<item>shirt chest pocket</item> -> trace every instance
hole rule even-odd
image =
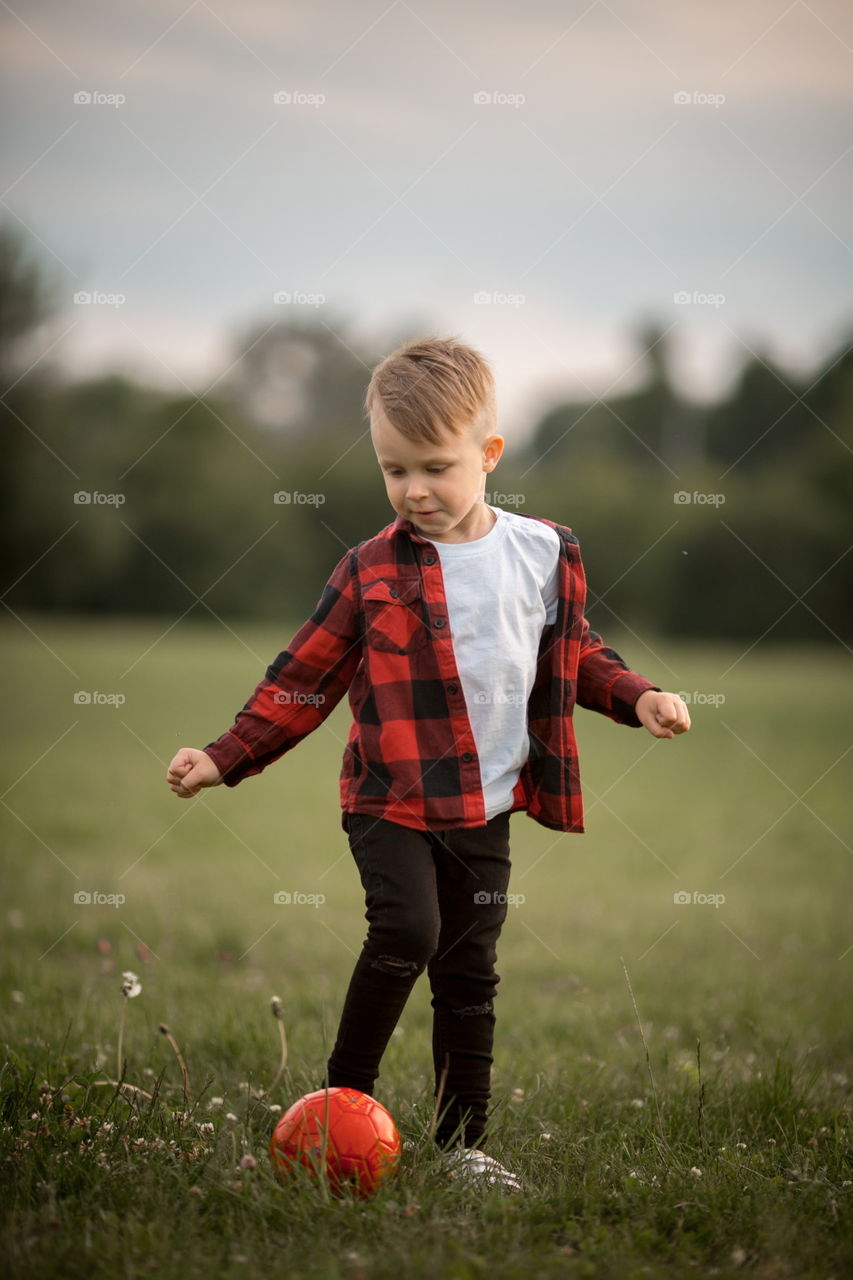
[[[365,639],[368,647],[380,651],[401,654],[414,652],[429,643],[429,625],[419,579],[382,578],[365,584],[362,589],[365,624]]]

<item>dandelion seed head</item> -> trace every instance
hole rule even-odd
[[[123,981],[121,989],[122,994],[127,998],[133,998],[139,995],[142,989],[141,984],[136,974],[130,971],[125,971],[122,975]]]

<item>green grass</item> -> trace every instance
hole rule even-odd
[[[547,831],[520,814],[513,818],[513,892],[524,895],[502,933],[491,1150],[525,1177],[524,1198],[473,1195],[442,1183],[427,1135],[431,1113],[428,987],[419,982],[384,1061],[377,1095],[394,1113],[407,1144],[400,1176],[368,1203],[329,1199],[311,1187],[276,1184],[265,1154],[276,1113],[255,1097],[274,1077],[280,1052],[269,997],[283,1000],[291,1057],[272,1101],[282,1107],[318,1082],[364,925],[361,893],[340,824],[337,780],[347,709],[261,777],[190,803],[174,799],[163,782],[165,764],[180,744],[203,745],[225,727],[290,631],[184,623],[161,639],[162,626],[27,619],[4,628],[6,670],[14,671],[2,751],[6,824],[0,1121],[6,1273],[22,1277],[424,1277],[679,1276],[842,1277],[852,1273],[849,977],[853,956],[850,885],[848,662],[835,651],[766,648],[696,647],[609,637],[638,668],[672,689],[726,696],[724,704],[692,706],[694,732],[672,743],[578,712],[588,832],[581,837]],[[115,1078],[118,1028],[124,1003],[126,1079],[155,1097],[135,1103],[96,1082]],[[168,1024],[187,1060],[193,1098],[188,1104],[161,1022]],[[75,690],[122,694],[125,705],[74,705]],[[273,904],[279,889],[325,895],[321,906]],[[75,904],[76,890],[125,894],[122,906]],[[126,1003],[119,991],[125,968],[141,975],[142,995]],[[722,905],[673,903],[676,892],[725,895]],[[244,1153],[257,1157],[256,1169],[238,1170]]]

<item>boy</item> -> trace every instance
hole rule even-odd
[[[484,503],[485,479],[501,458],[492,373],[481,354],[452,339],[429,338],[404,344],[375,368],[366,395],[372,441],[397,520],[347,553],[333,571],[315,611],[267,672],[231,729],[203,751],[181,748],[169,766],[167,781],[182,799],[221,782],[232,786],[272,762],[318,726],[348,690],[353,717],[340,780],[342,821],[366,893],[368,934],[351,979],[328,1067],[328,1082],[372,1093],[383,1053],[418,975],[427,968],[432,995],[435,1092],[441,1100],[436,1139],[454,1172],[517,1191],[517,1178],[483,1151],[494,1031],[495,947],[507,910],[510,812],[518,809],[558,831],[584,831],[572,712],[576,702],[628,725],[643,725],[656,737],[671,738],[691,727],[685,703],[629,669],[590,629],[584,617],[585,582],[578,544],[570,530],[538,517],[509,513]]]

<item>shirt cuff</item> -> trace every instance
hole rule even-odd
[[[614,713],[618,715],[623,723],[631,727],[642,727],[642,723],[634,710],[636,702],[641,694],[649,690],[660,691],[660,687],[655,685],[644,677],[635,672],[627,672],[616,680],[611,689],[611,696]]]
[[[249,771],[251,757],[245,745],[229,731],[224,734],[216,741],[203,748],[204,752],[209,756],[221,774],[224,783],[228,786],[236,786]]]

